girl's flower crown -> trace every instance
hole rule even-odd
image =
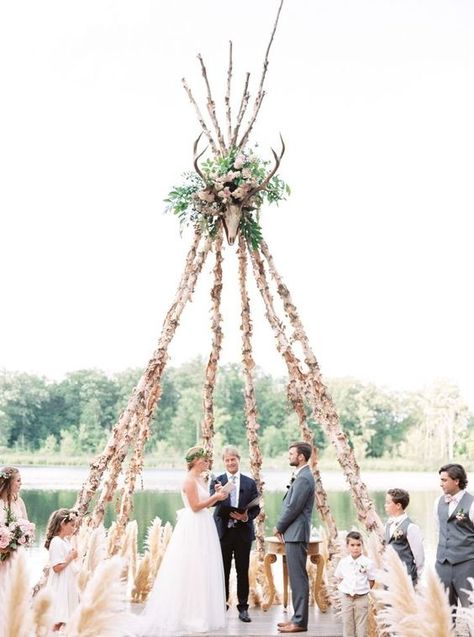
[[[187,455],[186,455],[185,459],[188,464],[194,460],[201,458],[207,458],[208,453],[204,450],[206,449],[201,448]]]
[[[0,478],[2,478],[6,480],[11,478],[14,473],[14,470],[4,470],[0,472]]]

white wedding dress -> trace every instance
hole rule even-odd
[[[223,628],[226,622],[226,608],[224,574],[220,544],[214,520],[210,511],[206,508],[196,512],[191,509],[184,493],[182,493],[185,509],[178,511],[178,519],[164,556],[140,623],[139,636],[144,637],[163,637],[171,635],[188,635],[194,633],[204,633]],[[197,481],[200,502],[209,497],[206,488]]]

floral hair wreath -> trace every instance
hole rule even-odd
[[[207,453],[205,449],[201,448],[193,452],[185,457],[185,461],[188,463],[192,462],[194,460],[202,458],[207,458]]]
[[[74,510],[70,510],[62,519],[63,522],[69,522],[77,519],[79,515],[78,511]]]
[[[15,471],[11,469],[9,470],[5,470],[0,472],[0,478],[2,478],[6,480],[9,479],[14,475]]]

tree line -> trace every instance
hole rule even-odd
[[[133,388],[139,380],[142,370],[133,368],[110,376],[95,368],[68,373],[63,380],[55,381],[37,375],[7,371],[0,372],[0,448],[19,451],[58,453],[66,456],[95,453],[102,449],[111,428],[126,405]],[[439,381],[419,392],[395,392],[352,378],[335,378],[327,381],[339,414],[341,425],[355,450],[357,458],[398,458],[419,460],[424,464],[452,459],[470,459],[474,451],[474,418],[456,385],[446,381]],[[161,398],[153,419],[148,449],[165,458],[171,453],[181,453],[199,439],[202,414],[201,402],[205,362],[199,358],[176,367],[169,367],[163,376]],[[255,385],[258,407],[259,436],[262,452],[267,458],[275,458],[286,452],[288,440],[299,438],[298,421],[287,400],[285,380],[256,369]],[[215,416],[216,446],[231,444],[243,448],[246,444],[244,397],[244,381],[239,364],[228,364],[220,368],[215,393]],[[326,437],[318,423],[309,418],[318,448],[323,455],[331,453]]]

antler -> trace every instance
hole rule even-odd
[[[277,171],[279,167],[280,163],[285,151],[285,143],[280,132],[280,136],[282,147],[279,157],[273,148],[271,149],[275,159],[275,166],[260,185],[249,193],[249,197],[253,196],[260,191],[265,190],[269,183],[271,179]]]
[[[193,147],[193,161],[194,167],[196,172],[206,185],[207,182],[198,164],[198,161],[205,152],[207,149],[207,145],[204,149],[198,156],[197,154],[197,150],[198,144],[203,133],[201,133],[196,140]]]

